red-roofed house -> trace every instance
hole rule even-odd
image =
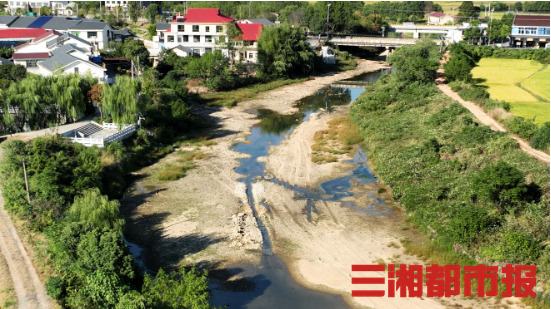
[[[14,46],[18,45],[22,43],[28,42],[46,33],[46,29],[38,29],[0,29],[0,40],[2,43],[2,45]]]
[[[233,39],[235,46],[235,51],[232,51],[232,56],[235,62],[236,61],[251,63],[257,63],[258,59],[257,42],[262,30],[263,24],[254,24],[236,23],[237,28],[241,33],[240,37]]]
[[[456,18],[453,16],[444,13],[438,12],[430,12],[432,13],[428,14],[427,24],[432,25],[439,25],[452,24],[454,23]]]
[[[181,46],[191,49],[193,55],[202,55],[207,52],[211,52],[216,49],[223,50],[216,44],[220,40],[225,40],[226,30],[227,24],[234,22],[234,19],[221,14],[219,9],[189,8],[185,16],[176,16],[174,20],[170,23],[168,27],[158,25],[157,30],[157,35],[153,40],[159,43],[159,49],[172,49]]]

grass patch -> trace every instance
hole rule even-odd
[[[206,159],[207,155],[201,151],[196,150],[194,151],[177,151],[178,157],[173,163],[167,164],[160,169],[157,173],[157,179],[161,181],[170,181],[177,180],[185,176],[187,171],[193,169],[196,165],[194,161]]]
[[[299,79],[282,79],[273,81],[266,83],[258,84],[229,91],[204,94],[199,95],[196,99],[198,102],[211,106],[223,106],[228,107],[235,106],[239,102],[251,99],[259,93],[267,91],[284,86],[303,82],[307,80],[307,78],[303,78]]]
[[[492,99],[505,101],[510,103],[512,107],[511,111],[514,115],[529,119],[534,119],[535,124],[542,124],[549,120],[549,107],[550,75],[549,65],[544,65],[536,61],[531,60],[511,59],[484,58],[479,61],[477,66],[472,70],[473,78],[482,80],[479,85],[486,88]]]
[[[338,161],[336,155],[344,154],[350,152],[353,148],[352,146],[362,142],[362,137],[358,126],[353,122],[349,116],[346,116],[333,119],[328,122],[329,128],[325,130],[320,130],[314,134],[314,143],[311,147],[313,152],[311,158],[312,162],[319,164]]]

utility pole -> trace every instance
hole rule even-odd
[[[23,164],[24,176],[26,188],[27,198],[27,200],[29,204],[31,203],[30,199],[29,188],[26,169],[24,158],[23,159]]]
[[[134,76],[134,67],[133,58],[131,61],[131,77],[133,80]]]
[[[326,29],[327,41],[329,38],[329,29],[328,31],[329,25],[329,14],[331,3],[328,4],[327,17]]]

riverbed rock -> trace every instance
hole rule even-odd
[[[232,217],[233,229],[230,238],[232,241],[229,247],[238,247],[242,248],[246,250],[260,250],[262,246],[262,236],[255,219],[251,212],[246,212],[244,213],[238,213]]]

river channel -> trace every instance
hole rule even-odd
[[[248,202],[253,212],[262,235],[262,257],[260,265],[244,264],[236,265],[227,271],[238,275],[252,284],[245,290],[228,290],[214,280],[210,286],[212,293],[212,304],[216,306],[227,306],[233,308],[350,308],[341,296],[312,290],[300,285],[293,280],[285,264],[272,250],[272,244],[267,230],[257,213],[256,204],[270,212],[270,206],[262,201],[255,201],[252,192],[252,184],[261,180],[273,182],[293,191],[296,199],[306,200],[308,221],[312,212],[317,212],[314,201],[322,200],[340,202],[341,207],[348,207],[367,214],[377,216],[393,212],[373,191],[367,193],[375,202],[365,205],[357,205],[353,202],[340,200],[353,195],[350,189],[353,185],[377,181],[367,165],[365,152],[359,149],[353,159],[348,162],[353,166],[346,176],[329,180],[322,183],[315,189],[291,185],[272,177],[267,177],[264,162],[259,162],[257,158],[268,156],[269,147],[277,145],[287,138],[299,124],[308,120],[312,113],[322,110],[331,113],[333,106],[351,104],[364,90],[363,86],[369,82],[374,82],[387,71],[378,71],[364,74],[323,88],[313,95],[300,100],[297,104],[299,111],[292,115],[281,115],[268,110],[256,110],[260,122],[251,129],[251,133],[246,142],[234,146],[234,150],[251,156],[240,160],[240,164],[236,169],[237,173],[244,176],[239,180],[246,185]]]

